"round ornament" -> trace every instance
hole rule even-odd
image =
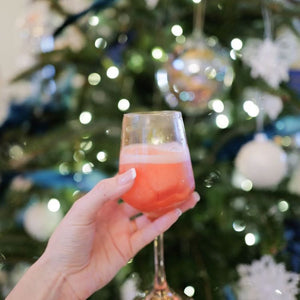
[[[198,113],[206,110],[208,101],[216,97],[222,96],[226,88],[231,86],[233,79],[233,72],[228,55],[223,49],[219,48],[215,39],[211,39],[207,41],[203,38],[190,38],[185,44],[177,47],[169,57],[168,61],[164,65],[163,69],[159,70],[156,77],[158,85],[163,93],[167,102],[172,108],[177,107],[181,108],[188,113]]]
[[[24,227],[27,233],[33,238],[40,241],[46,241],[51,235],[56,227],[59,223],[63,217],[61,210],[54,212],[48,209],[47,203],[43,202],[36,202],[30,206],[25,212],[24,217]]]
[[[235,166],[240,173],[252,182],[253,186],[257,188],[271,188],[280,183],[280,182],[286,174],[287,170],[287,160],[286,153],[276,144],[272,141],[267,139],[265,135],[260,133],[255,135],[255,139],[247,143],[241,148],[235,160]]]

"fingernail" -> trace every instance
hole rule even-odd
[[[198,192],[194,191],[196,192],[192,192],[194,193],[192,194],[194,198],[197,202],[200,200],[200,194],[199,196]]]
[[[176,211],[178,215],[179,218],[182,214],[182,211],[178,208],[177,207]]]
[[[132,168],[130,169],[124,173],[120,174],[118,177],[118,183],[123,185],[128,183],[132,181],[136,176],[136,172],[134,168]]]

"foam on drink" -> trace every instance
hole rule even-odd
[[[176,142],[172,142],[168,143],[156,145],[140,144],[133,144],[123,147],[121,151],[120,158],[120,163],[142,163],[161,164],[181,162],[190,159],[188,148],[183,146]]]

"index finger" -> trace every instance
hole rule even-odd
[[[77,214],[77,223],[80,219],[80,221],[85,223],[89,223],[95,220],[98,212],[106,201],[117,200],[126,192],[132,187],[136,174],[135,169],[130,169],[124,173],[119,174],[111,178],[105,179],[101,181],[90,191],[85,195],[79,199],[75,202],[72,208],[73,212]]]

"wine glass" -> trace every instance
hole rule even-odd
[[[132,113],[124,114],[123,119],[119,168],[119,172],[122,173],[131,168],[135,168],[137,175],[133,186],[128,192],[123,195],[123,200],[132,206],[144,213],[150,219],[154,219],[179,206],[185,201],[194,190],[195,185],[189,151],[186,139],[184,124],[181,113],[177,111],[152,111],[150,112]],[[174,292],[170,289],[166,280],[163,251],[163,235],[161,234],[154,240],[154,258],[155,266],[154,287],[146,296],[138,299],[153,300],[177,300],[186,299]]]

